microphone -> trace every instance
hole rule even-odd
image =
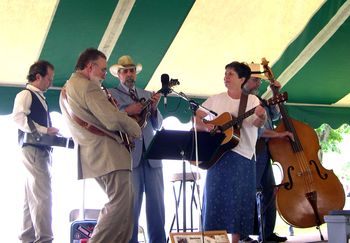
[[[169,75],[167,74],[162,74],[161,76],[161,80],[162,86],[161,93],[163,93],[164,97],[164,105],[166,108],[167,104],[167,96],[170,92],[169,85]]]

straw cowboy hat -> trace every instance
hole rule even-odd
[[[253,63],[248,64],[251,70],[251,77],[252,77],[268,80],[268,76],[267,78],[262,70],[261,72],[261,65],[257,63],[255,63],[251,62]]]
[[[118,77],[118,71],[121,69],[125,69],[133,67],[137,68],[136,69],[136,73],[138,74],[142,69],[142,65],[138,63],[139,64],[135,64],[130,56],[126,55],[122,56],[118,59],[118,63],[111,66],[110,68],[110,72],[113,76]]]

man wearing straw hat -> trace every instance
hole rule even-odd
[[[132,153],[133,161],[133,169],[132,173],[133,177],[134,195],[134,228],[131,243],[137,243],[138,229],[138,221],[142,204],[143,195],[145,192],[146,200],[146,208],[147,230],[150,243],[162,243],[166,241],[164,227],[165,222],[164,191],[162,160],[151,160],[145,158],[145,152],[150,144],[154,135],[154,131],[161,128],[163,119],[157,107],[160,99],[160,94],[156,94],[137,87],[135,86],[137,75],[142,69],[142,64],[135,64],[130,56],[125,55],[118,58],[118,63],[110,67],[110,71],[113,76],[117,77],[120,81],[119,85],[115,88],[109,89],[112,97],[116,99],[119,109],[127,112],[129,116],[134,117],[142,128],[142,135],[140,139],[135,140],[135,147]]]

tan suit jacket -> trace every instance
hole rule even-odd
[[[65,85],[68,104],[74,114],[83,120],[98,127],[112,132],[119,131],[123,132],[134,138],[140,137],[141,130],[138,124],[124,112],[120,111],[108,101],[106,94],[101,88],[99,82],[89,80],[79,73],[73,73]],[[61,111],[70,130],[75,143],[79,145],[78,156],[78,175],[79,179],[86,178],[91,178],[100,176],[116,170],[131,170],[131,156],[125,147],[122,143],[121,139],[114,140],[107,136],[100,136],[90,132],[75,122],[69,115],[67,111],[61,93],[60,102]]]

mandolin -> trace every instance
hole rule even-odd
[[[142,107],[142,111],[138,114],[134,115],[131,115],[129,116],[136,120],[136,121],[142,129],[143,128],[147,125],[147,121],[149,117],[151,114],[151,108],[152,98],[151,98],[147,100],[144,98],[142,98],[138,101],[141,103]],[[172,79],[169,81],[169,85],[168,87],[170,88],[180,84],[178,80],[176,79]],[[160,89],[160,90],[156,92],[156,94],[164,92],[163,91],[163,89]]]

